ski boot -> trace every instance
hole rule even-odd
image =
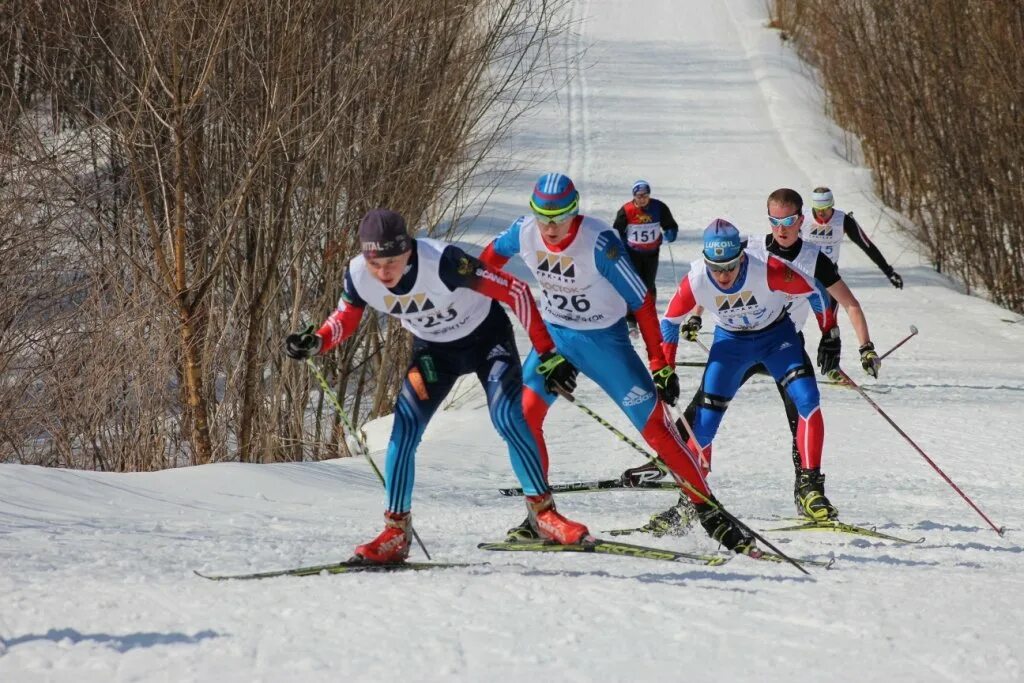
[[[813,521],[821,522],[839,517],[838,512],[825,495],[824,490],[824,477],[819,468],[813,469],[801,469],[796,480],[796,488],[795,501],[798,514]]]
[[[402,513],[386,512],[385,517],[386,527],[374,540],[356,547],[354,558],[369,563],[389,564],[402,562],[408,557],[410,548],[411,516],[409,512]]]
[[[644,483],[659,481],[667,474],[652,461],[643,465],[625,470],[620,477],[620,481],[623,487],[634,487]]]
[[[723,510],[714,497],[710,497],[709,502],[694,504],[699,521],[710,537],[724,546],[728,549],[740,554],[747,554],[757,550],[755,540],[748,531],[731,520],[724,514]]]
[[[678,502],[667,510],[651,516],[650,520],[641,529],[648,532],[657,537],[667,535],[682,536],[687,534],[692,523],[697,516],[697,512],[693,504],[686,496],[681,494]]]
[[[537,534],[543,538],[561,544],[577,544],[589,536],[589,529],[584,525],[569,519],[557,512],[552,495],[548,492],[537,496],[527,496],[528,520]]]
[[[529,515],[520,525],[508,529],[506,537],[506,541],[531,541],[540,539],[540,537],[531,524]]]

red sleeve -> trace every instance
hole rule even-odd
[[[494,248],[494,244],[492,241],[477,258],[487,266],[495,270],[501,270],[510,259],[499,254]]]
[[[353,334],[358,326],[364,311],[364,307],[351,305],[341,301],[339,306],[327,319],[316,333],[322,340],[320,352],[322,354],[329,351]]]
[[[781,259],[769,258],[767,264],[768,270],[767,281],[769,289],[793,295],[807,294],[816,291],[814,287],[804,276],[788,266]]]
[[[649,291],[645,297],[643,304],[634,313],[637,323],[646,347],[649,360],[649,369],[654,373],[667,365],[662,346],[662,338],[653,296]]]
[[[510,306],[515,314],[529,334],[532,344],[539,354],[554,350],[555,345],[542,319],[529,287],[522,281],[507,273],[484,266],[476,269],[473,290]],[[484,255],[488,254],[486,249]]]
[[[691,287],[689,275],[681,280],[677,289],[669,303],[662,325],[668,331],[663,333],[665,340],[662,345],[663,356],[667,363],[674,365],[678,346],[678,330],[685,316],[695,308],[697,304]]]

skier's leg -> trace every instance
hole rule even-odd
[[[543,423],[549,408],[558,396],[545,390],[543,378],[537,370],[540,363],[539,354],[532,348],[523,366],[522,376],[523,380],[522,401],[522,407],[524,416],[529,429],[537,446],[544,480],[547,481],[549,466],[549,458],[543,431]]]

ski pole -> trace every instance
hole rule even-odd
[[[669,253],[673,274],[673,283],[678,287],[679,281],[676,270],[676,266],[673,253],[670,244],[666,243],[666,247]]]
[[[805,574],[810,575],[799,563],[785,554],[766,539],[694,487],[665,465],[661,459],[651,454],[639,446],[602,418],[581,403],[571,394],[558,390],[557,393],[571,402],[636,449],[642,453],[658,467],[672,476],[677,486],[687,492],[691,492],[703,502],[711,505],[730,521],[745,530],[779,556],[784,559]]]
[[[656,467],[664,474],[668,474],[668,469],[659,458],[652,456],[649,452],[584,404],[580,402],[571,394],[559,391],[559,394],[596,421],[625,443],[648,459],[652,460]]]
[[[386,487],[385,478],[372,457],[369,448],[361,431],[356,429],[326,379],[312,359],[307,358],[306,363],[332,402],[340,419],[346,428],[354,437],[361,455],[368,461],[381,483]],[[428,560],[432,559],[425,546],[414,527],[410,523],[410,531]]]
[[[979,508],[937,465],[867,394],[858,384],[853,381],[846,372],[839,369],[839,373],[847,384],[854,389],[915,449],[936,472],[973,508],[999,536],[1004,536],[1006,527],[997,527]]]
[[[683,482],[684,486],[708,503],[713,505],[732,522],[746,529],[755,538],[763,543],[771,550],[806,574],[809,574],[799,563],[782,552],[766,539],[726,510],[713,502],[694,488],[687,482]],[[674,406],[669,406],[670,413],[677,421],[682,423],[689,437],[697,448],[700,447],[693,430],[684,415],[675,410]],[[700,457],[701,463],[705,464],[702,451]],[[677,483],[681,483],[679,478],[675,476]]]
[[[910,334],[897,343],[897,344],[890,349],[879,357],[879,361],[883,360],[886,357],[892,353],[899,348],[913,337],[918,334],[918,330],[915,325],[910,325]]]

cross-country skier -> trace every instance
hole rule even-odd
[[[705,229],[703,259],[692,263],[688,276],[681,281],[662,322],[666,358],[674,361],[679,327],[687,313],[699,304],[716,317],[715,337],[698,394],[698,401],[692,423],[696,444],[708,469],[711,461],[711,445],[725,411],[752,366],[763,365],[797,408],[797,446],[800,457],[796,501],[800,513],[816,521],[837,517],[837,512],[824,493],[824,476],[820,471],[824,429],[815,374],[787,310],[794,297],[811,298],[823,334],[828,335],[835,326],[834,312],[826,303],[829,293],[823,285],[794,265],[758,247],[743,250],[738,229],[723,219],[716,219]],[[870,342],[863,313],[845,284],[833,283],[832,287],[848,312],[854,327],[866,347],[861,357],[866,371],[877,376],[879,364]],[[802,214],[797,207],[775,200],[769,200],[769,216],[773,226],[796,227]]]
[[[632,189],[633,198],[618,210],[613,225],[626,247],[629,258],[634,268],[656,301],[656,279],[662,242],[671,243],[677,238],[678,226],[668,206],[660,200],[651,197],[651,185],[643,179],[634,182]],[[627,311],[626,318],[631,337],[639,337],[636,320],[631,311]]]
[[[800,239],[801,227],[804,221],[802,196],[790,188],[779,188],[768,197],[767,206],[771,232],[750,245],[750,249],[763,257],[772,254],[787,261],[825,286],[833,303],[842,305],[861,340],[870,339],[865,317],[856,298],[842,279],[835,264],[816,247]],[[799,411],[782,384],[777,383],[786,411],[793,438],[791,452],[795,470],[794,497],[798,512],[803,513],[800,493],[803,480],[809,477],[803,470],[797,439]],[[828,334],[823,336],[818,348],[818,365],[824,375],[839,368],[840,346],[836,325]],[[667,533],[680,531],[678,509],[671,509],[653,516],[646,528],[656,532]],[[810,311],[807,298],[797,297],[791,301],[788,311],[798,331],[802,329]],[[876,378],[879,366],[873,344],[868,340],[860,349],[863,368]],[[699,388],[684,413],[684,418],[692,425],[702,394]],[[646,475],[657,475],[645,465],[625,471],[623,479],[634,479]],[[744,373],[740,385],[756,374],[769,374],[762,364],[756,364]],[[687,335],[688,325],[694,320],[692,315],[680,329],[680,337],[695,342],[695,336]],[[810,361],[805,352],[805,363],[810,368]],[[798,333],[803,349],[803,333]]]
[[[546,473],[548,460],[541,425],[556,395],[541,379],[559,366],[570,364],[595,381],[618,404],[665,464],[700,494],[686,491],[709,535],[735,552],[749,552],[756,546],[748,531],[729,519],[711,495],[694,455],[686,449],[662,400],[672,403],[679,397],[678,379],[664,358],[653,297],[632,267],[614,230],[600,220],[579,215],[579,194],[571,180],[561,173],[546,173],[536,182],[530,202],[531,214],[518,218],[482,252],[481,261],[498,268],[518,254],[534,274],[543,292],[540,311],[563,357],[545,360],[535,348],[525,362],[524,413],[540,449]],[[631,345],[624,316],[628,309],[634,312],[647,349],[650,372],[643,365]],[[529,530],[522,527],[509,531],[514,537]]]
[[[589,534],[586,527],[557,513],[541,464],[537,445],[522,413],[522,371],[511,324],[499,301],[510,306],[529,333],[532,342],[549,368],[548,381],[572,382],[572,371],[555,349],[527,285],[513,276],[492,270],[459,248],[430,239],[412,239],[401,214],[380,208],[366,213],[358,227],[362,253],[350,261],[338,307],[315,333],[312,329],[286,337],[286,354],[300,360],[332,349],[354,333],[367,306],[397,318],[414,336],[413,356],[394,408],[394,423],[387,451],[385,484],[387,501],[384,531],[373,540],[356,548],[355,555],[368,562],[386,563],[403,561],[409,553],[415,452],[429,420],[460,376],[473,372],[485,388],[492,423],[508,445],[512,467],[526,494],[529,522],[540,536],[562,543],[576,543]]]
[[[852,213],[847,213],[834,208],[834,197],[830,188],[821,186],[812,191],[811,204],[813,220],[804,223],[801,229],[801,236],[805,241],[817,246],[834,264],[838,265],[843,236],[846,235],[865,252],[896,289],[903,289],[903,279],[892,267],[853,217]]]

